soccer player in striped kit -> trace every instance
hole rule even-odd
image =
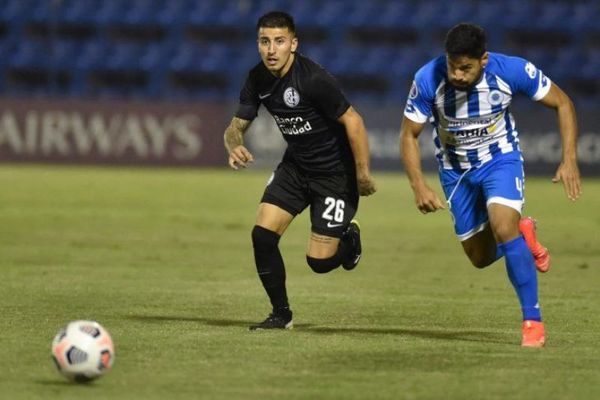
[[[417,207],[424,214],[448,207],[453,217],[455,231],[467,256],[475,267],[484,268],[504,256],[508,275],[520,301],[523,317],[521,345],[525,347],[542,347],[545,343],[545,332],[539,305],[536,267],[541,272],[546,272],[550,264],[549,252],[536,240],[534,220],[520,217],[524,201],[524,181],[523,164],[515,122],[510,110],[511,101],[517,93],[522,93],[546,106],[556,110],[562,143],[562,160],[553,179],[554,183],[562,180],[567,197],[574,201],[581,195],[581,185],[577,159],[577,127],[575,110],[572,102],[564,92],[531,63],[524,59],[486,51],[486,33],[478,25],[462,23],[455,26],[447,34],[445,42],[445,54],[430,61],[417,71],[406,104],[400,135],[402,159],[414,194]],[[434,125],[433,136],[439,168],[439,176],[447,200],[446,205],[427,184],[422,173],[418,138],[428,120]]]

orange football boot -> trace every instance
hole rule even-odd
[[[522,327],[522,340],[521,347],[529,347],[540,348],[544,346],[545,342],[545,333],[544,326],[543,322],[536,321],[532,320],[524,320]]]
[[[530,217],[524,217],[519,222],[519,231],[523,236],[529,249],[533,255],[536,267],[539,272],[544,273],[548,271],[550,267],[550,255],[548,249],[538,242],[536,236],[536,221]]]

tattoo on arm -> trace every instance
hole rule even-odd
[[[231,121],[229,125],[226,129],[224,135],[225,146],[229,152],[238,146],[243,144],[243,135],[249,126],[251,121],[238,118],[234,117]]]

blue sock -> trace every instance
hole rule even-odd
[[[502,249],[500,244],[498,244],[497,247],[497,249],[494,261],[498,260],[499,259],[504,256],[504,253]]]
[[[499,244],[500,250],[504,253],[508,276],[518,296],[521,305],[523,316],[523,320],[530,320],[541,321],[541,315],[538,300],[538,293],[537,274],[534,263],[533,257],[522,235],[506,243]]]

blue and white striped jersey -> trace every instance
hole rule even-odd
[[[531,63],[521,58],[489,52],[489,60],[478,83],[466,91],[454,88],[447,80],[447,71],[446,56],[441,56],[432,60],[417,71],[412,85],[404,112],[407,118],[418,123],[424,123],[429,119],[433,125],[433,138],[436,148],[436,155],[442,169],[464,170],[477,167],[498,155],[515,151],[520,152],[518,136],[514,119],[509,109],[513,96],[520,92],[537,101],[543,98],[550,89],[551,81]]]

